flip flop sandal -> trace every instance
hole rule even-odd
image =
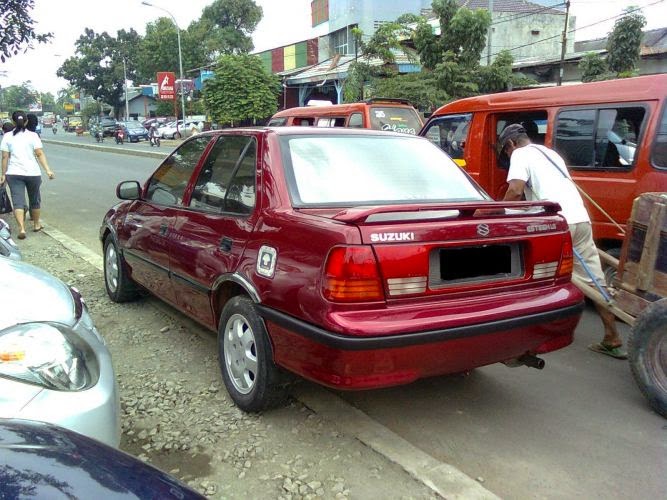
[[[627,352],[622,349],[621,346],[611,347],[601,342],[602,343],[595,343],[588,346],[589,349],[595,352],[607,355],[612,357],[616,359],[624,360],[628,358]]]
[[[39,226],[38,228],[34,228],[33,231],[33,232],[37,232],[42,231],[43,227],[44,226]]]
[[[17,237],[22,240],[26,238],[26,234],[23,230],[23,232],[19,232],[18,236]]]

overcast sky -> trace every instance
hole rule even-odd
[[[142,5],[140,0],[36,0],[33,16],[37,23],[37,32],[54,32],[52,43],[37,45],[33,50],[15,56],[0,64],[0,83],[3,87],[19,84],[29,80],[38,91],[55,93],[68,84],[54,75],[64,60],[74,54],[74,43],[87,26],[98,32],[106,31],[114,35],[117,30],[133,28],[143,36],[146,24],[165,14],[158,9]],[[259,51],[288,44],[306,39],[310,34],[310,0],[255,0],[263,9],[264,15],[253,37],[255,49]],[[646,6],[643,11],[649,23],[647,29],[667,26],[667,0],[651,6],[657,0],[638,0],[634,2],[615,0],[571,0],[571,14],[575,16],[578,29],[575,35],[575,40],[582,40],[603,37],[613,28],[614,19],[588,28],[582,27],[617,15],[628,5]],[[189,23],[200,16],[201,10],[214,0],[151,0],[154,4],[163,7],[171,12],[181,28],[187,27]]]

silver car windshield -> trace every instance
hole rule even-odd
[[[468,201],[487,200],[487,196],[445,153],[428,141],[421,138],[386,136],[308,136],[285,137],[285,157],[293,205],[298,206],[346,206],[424,202]]]

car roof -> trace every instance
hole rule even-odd
[[[255,133],[260,132],[267,134],[274,134],[280,136],[328,135],[335,136],[370,136],[385,137],[390,136],[403,138],[420,139],[424,139],[413,135],[372,129],[360,128],[336,127],[295,126],[284,127],[253,127],[220,129],[206,132],[198,135],[221,135],[226,132],[240,132],[244,133],[253,132]]]

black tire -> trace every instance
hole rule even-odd
[[[653,409],[667,419],[667,298],[653,303],[641,313],[632,329],[628,345],[628,353],[631,370],[637,384]]]
[[[181,138],[181,134],[179,132],[175,132],[173,135],[172,139],[179,139]]]
[[[264,322],[257,312],[251,300],[242,296],[235,296],[228,301],[221,314],[218,335],[218,343],[219,363],[225,385],[230,396],[239,408],[247,412],[257,412],[278,406],[286,400],[291,379],[287,374],[279,370],[274,363],[271,345]]]
[[[125,263],[121,255],[118,251],[117,244],[111,235],[107,235],[104,244],[104,278],[106,291],[111,300],[118,303],[131,301],[139,296],[139,288],[133,280],[128,276]]]

